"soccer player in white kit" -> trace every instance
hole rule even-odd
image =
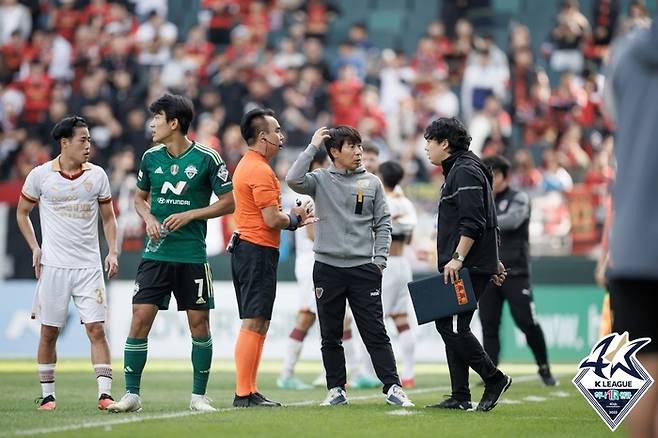
[[[61,149],[61,154],[55,159],[35,168],[29,173],[23,186],[17,210],[17,220],[20,230],[32,251],[35,276],[38,280],[33,305],[32,317],[40,320],[41,328],[37,359],[42,392],[38,410],[52,410],[56,408],[55,389],[56,343],[58,336],[68,317],[68,306],[72,298],[91,343],[91,360],[96,374],[98,386],[98,408],[104,410],[112,401],[111,392],[112,372],[109,348],[104,329],[106,317],[106,298],[99,247],[98,220],[100,215],[109,249],[105,262],[105,269],[109,279],[118,272],[116,231],[117,224],[113,209],[108,177],[102,168],[88,162],[91,148],[91,138],[85,119],[75,116],[62,119],[53,129],[52,136]],[[42,234],[42,246],[39,246],[29,214],[38,203]]]
[[[417,223],[417,217],[415,209],[412,203],[404,194],[399,184],[404,176],[404,170],[398,162],[388,161],[381,164],[378,172],[383,185],[392,220],[392,239],[387,267],[383,274],[382,285],[382,295],[384,316],[392,319],[398,332],[398,338],[403,369],[400,376],[403,387],[410,388],[415,386],[414,362],[415,348],[415,338],[409,324],[408,313],[410,306],[410,299],[407,287],[408,282],[412,281],[412,272],[410,264],[403,254],[405,246],[410,243],[413,230]]]

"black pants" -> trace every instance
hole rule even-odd
[[[621,333],[628,331],[631,340],[649,336],[652,340],[640,350],[638,354],[658,353],[658,325],[655,319],[655,314],[658,307],[658,281],[654,279],[611,279],[609,283],[611,309],[613,317],[613,332]]]
[[[500,338],[499,333],[503,303],[507,299],[511,314],[516,325],[524,334],[538,366],[547,365],[548,361],[546,344],[542,329],[537,320],[534,305],[532,293],[529,282],[529,276],[513,276],[506,279],[502,286],[497,286],[490,282],[479,302],[479,314],[482,325],[484,349],[495,364],[499,364]]]
[[[348,300],[357,326],[371,359],[377,376],[384,384],[384,394],[394,384],[400,385],[394,354],[384,324],[381,297],[381,287],[382,275],[378,267],[371,263],[349,268],[340,268],[315,261],[313,276],[322,342],[321,348],[328,389],[338,387],[345,388],[346,382],[345,355],[342,345],[343,323],[346,307],[346,299]]]
[[[445,344],[446,354],[450,375],[453,398],[460,401],[470,401],[471,397],[468,380],[469,376],[469,367],[478,373],[486,385],[496,382],[503,377],[502,372],[498,370],[470,329],[470,324],[474,311],[440,319],[435,322],[437,330],[440,334]],[[471,279],[477,300],[481,296],[490,279],[490,275],[479,275],[471,274]]]

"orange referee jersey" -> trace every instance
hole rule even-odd
[[[260,209],[276,205],[281,211],[281,194],[280,185],[273,170],[265,158],[257,152],[249,150],[238,163],[232,178],[233,182],[236,205],[234,217],[237,228],[241,234],[240,238],[255,244],[269,247],[278,248],[280,241],[280,230],[268,227],[265,223]]]

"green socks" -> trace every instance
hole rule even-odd
[[[192,352],[191,356],[193,368],[193,387],[192,394],[201,395],[205,395],[210,370],[212,362],[212,357],[213,353],[211,336],[207,336],[203,337],[192,337]]]
[[[140,390],[141,375],[147,359],[147,339],[127,338],[124,351],[124,367],[126,391],[130,393],[139,394]]]

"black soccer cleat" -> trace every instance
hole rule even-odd
[[[484,412],[492,410],[497,404],[502,395],[511,385],[512,381],[511,377],[503,374],[503,377],[496,383],[489,385],[485,385],[485,389],[482,397],[476,409],[478,411],[484,411]]]
[[[279,407],[283,405],[276,401],[271,400],[267,398],[259,392],[251,393],[250,406],[265,407]]]
[[[538,370],[538,373],[542,381],[545,386],[556,386],[559,384],[558,383],[552,375],[550,369],[548,365],[541,365]]]
[[[436,404],[429,405],[425,406],[426,408],[445,409],[463,410],[466,411],[472,409],[471,401],[463,401],[457,400],[452,397],[450,397]]]
[[[236,393],[233,402],[233,407],[240,408],[246,408],[250,407],[251,395],[252,394],[250,394],[246,396],[238,396]]]

